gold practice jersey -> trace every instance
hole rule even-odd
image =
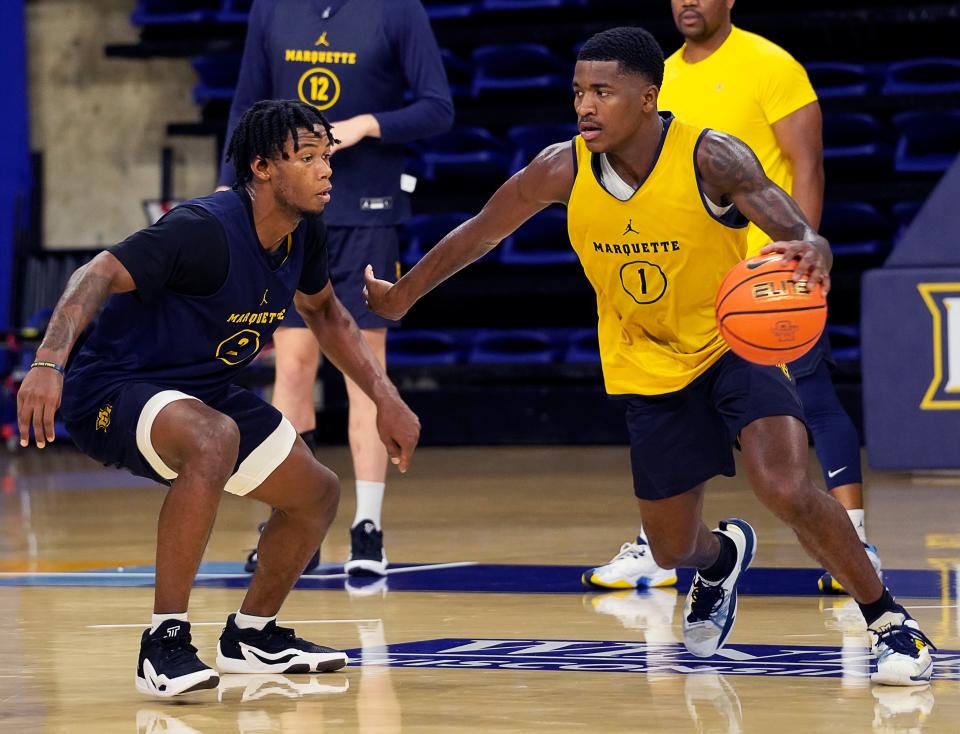
[[[756,153],[768,177],[787,192],[792,194],[794,169],[777,142],[772,125],[817,99],[805,69],[785,50],[761,36],[734,27],[722,45],[706,59],[692,64],[683,59],[684,45],[667,59],[658,105],[661,110],[668,110],[693,125],[715,129],[739,137]],[[751,225],[748,232],[749,254],[755,253],[771,240],[758,226]]]
[[[601,185],[602,156],[591,154],[581,136],[574,138],[577,172],[568,205],[568,234],[597,297],[599,342],[606,390],[611,394],[659,395],[684,388],[729,349],[718,334],[714,308],[715,295],[727,271],[746,256],[746,221],[733,207],[723,214],[713,214],[700,190],[694,156],[704,130],[662,113],[665,128],[659,151],[645,180],[630,198],[622,202]]]

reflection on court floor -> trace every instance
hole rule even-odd
[[[959,479],[920,483],[893,474],[868,476],[871,534],[884,552],[886,581],[941,649],[934,654],[936,674],[932,685],[908,690],[874,686],[869,679],[873,661],[859,608],[846,596],[817,597],[818,568],[804,556],[793,535],[772,519],[737,478],[710,484],[704,515],[750,517],[760,536],[758,563],[742,580],[737,624],[727,647],[711,659],[693,658],[682,648],[680,614],[690,575],[681,572],[677,589],[586,591],[579,582],[582,570],[605,560],[637,527],[625,453],[617,447],[424,449],[414,474],[397,479],[385,535],[393,565],[386,577],[349,578],[341,565],[348,552],[349,495],[324,546],[322,567],[300,580],[278,619],[307,639],[349,651],[349,667],[326,675],[223,675],[219,687],[184,702],[158,702],[140,696],[133,687],[137,643],[152,606],[156,520],[164,491],[58,452],[0,465],[0,731],[84,734],[291,734],[327,732],[554,732],[613,731],[807,734],[824,731],[879,734],[956,734],[960,713],[959,535],[955,526]],[[226,496],[191,601],[192,635],[202,659],[210,661],[227,614],[236,610],[250,579],[241,566],[266,510],[252,503]],[[335,450],[323,457],[333,466],[349,464],[348,453]]]

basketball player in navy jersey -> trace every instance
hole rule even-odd
[[[814,486],[807,473],[807,430],[789,371],[749,363],[731,352],[718,333],[713,300],[725,273],[747,253],[746,222],[754,221],[775,240],[761,251],[795,264],[794,277],[829,289],[830,247],[805,218],[795,202],[766,176],[754,152],[736,137],[688,123],[657,107],[665,60],[655,39],[641,28],[615,28],[594,35],[580,49],[571,90],[580,132],[574,139],[549,146],[499,188],[477,215],[450,232],[395,284],[378,279],[368,266],[366,284],[370,308],[390,318],[400,318],[427,292],[498,245],[531,217],[554,202],[566,205],[570,241],[597,296],[598,334],[606,390],[625,402],[635,493],[654,559],[661,568],[697,568],[684,608],[683,639],[691,654],[709,658],[726,642],[737,615],[737,584],[756,552],[756,533],[744,519],[728,518],[712,532],[702,520],[704,494],[710,477],[735,474],[734,443],[741,449],[743,468],[758,499],[793,530],[804,549],[840,580],[857,602],[873,638],[877,662],[876,683],[925,686],[932,674],[931,642],[880,581],[842,507]],[[644,235],[622,234],[630,222],[641,222]]]
[[[232,385],[238,372],[251,362],[294,303],[325,352],[377,404],[379,433],[393,462],[405,472],[419,437],[419,421],[402,400],[329,283],[324,226],[318,216],[330,199],[331,149],[335,141],[328,122],[315,108],[297,101],[264,101],[253,106],[237,124],[228,151],[238,168],[237,187],[182,204],[155,224],[102,253],[72,275],[50,321],[48,330],[18,394],[18,419],[22,447],[28,444],[31,425],[38,448],[54,440],[54,415],[58,408],[77,447],[96,459],[171,486],[159,516],[154,611],[151,628],[143,632],[136,682],[139,691],[162,698],[217,686],[219,673],[201,662],[192,644],[187,611],[190,591],[224,491],[258,500],[275,508],[259,540],[260,563],[238,612],[229,616],[218,645],[217,666],[222,673],[330,672],[347,664],[345,654],[295,637],[292,630],[276,626],[277,611],[335,517],[339,495],[339,479],[316,459],[285,417],[250,391]],[[103,312],[65,371],[68,356],[102,305]]]

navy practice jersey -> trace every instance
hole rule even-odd
[[[190,215],[209,222],[212,217],[220,231],[195,223],[191,231],[207,240],[168,242],[177,233],[182,237],[185,228],[168,227],[166,238],[157,237],[155,228],[148,228],[115,249],[115,254],[131,271],[137,291],[111,295],[88,337],[70,363],[66,376],[61,411],[65,419],[80,419],[124,383],[136,381],[182,391],[202,399],[224,390],[270,339],[291,303],[298,284],[308,292],[320,290],[327,281],[323,227],[312,217],[304,221],[281,243],[279,255],[266,252],[260,244],[245,194],[234,189],[183,203]],[[205,255],[188,266],[168,264],[162,257],[138,258],[131,253],[149,248],[151,242],[158,251],[169,248]],[[203,282],[184,277],[192,268],[215,273],[222,255],[221,242],[227,246],[226,274]],[[170,274],[161,288],[149,274],[165,270]],[[310,273],[304,273],[305,253],[310,255]],[[180,206],[166,216],[174,218]],[[162,229],[163,220],[154,226]]]
[[[252,6],[239,78],[229,117],[227,141],[241,115],[258,100],[274,98],[297,99],[317,107],[333,123],[362,114],[374,114],[380,126],[381,138],[368,138],[338,152],[333,158],[332,199],[324,215],[329,226],[387,226],[397,224],[409,216],[409,199],[400,187],[408,142],[445,132],[453,123],[453,106],[439,50],[420,0],[256,0]],[[236,178],[232,160],[221,167],[220,184],[231,185]]]

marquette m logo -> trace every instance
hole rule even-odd
[[[924,396],[920,406],[922,410],[960,410],[960,283],[919,283],[917,287],[932,316],[933,374],[931,382]]]

